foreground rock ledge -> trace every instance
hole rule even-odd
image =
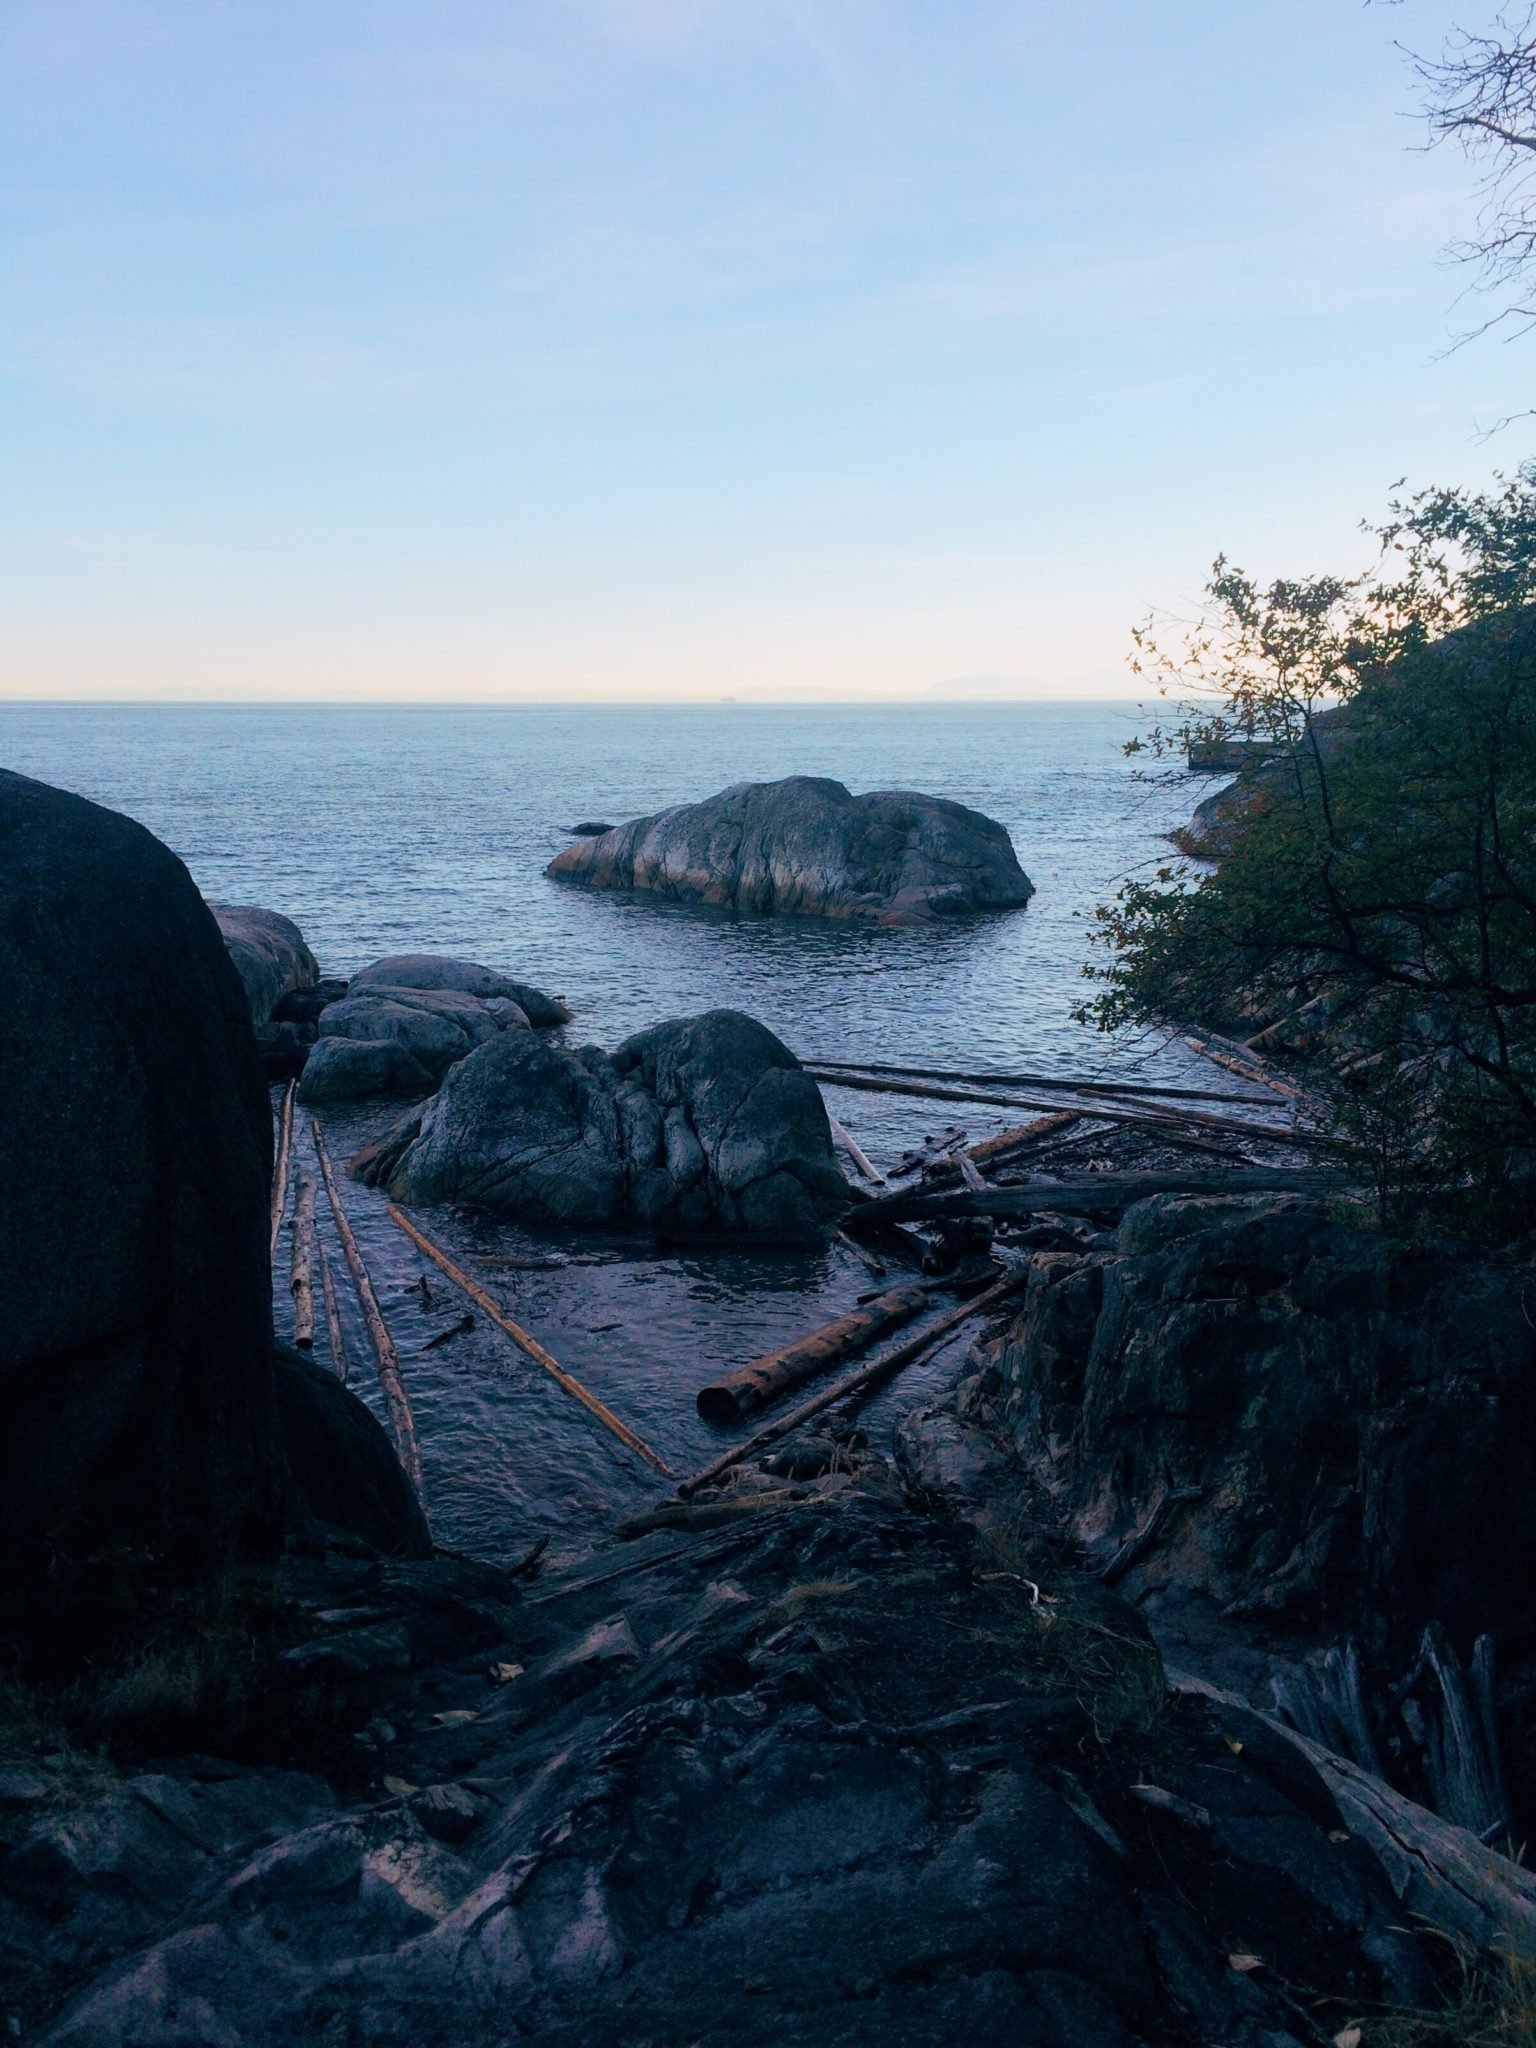
[[[1170,1698],[1143,1625],[1113,1596],[903,1503],[887,1467],[764,1499],[722,1529],[658,1531],[528,1595],[501,1574],[444,1559],[418,1565],[291,1561],[284,1574],[288,1635],[251,1683],[266,1687],[257,1724],[282,1721],[284,1688],[324,1693],[358,1737],[304,1771],[164,1752],[114,1786],[55,1787],[43,1758],[26,1766],[48,1789],[0,1862],[0,1970],[31,2037],[65,2048],[363,2042],[411,2048],[529,2040],[568,2048],[692,2042],[897,2048],[1014,2041],[1026,2048],[1287,2048],[1319,2039],[1286,1983],[1364,2007],[1433,1999],[1427,1955],[1370,1852],[1346,1833],[1323,1778],[1242,1705]]]
[[[545,871],[551,878],[595,888],[630,889],[735,911],[859,918],[890,924],[1023,906],[1035,892],[1002,825],[958,803],[903,790],[853,796],[843,784],[827,778],[793,777],[771,783],[739,783],[698,804],[674,807],[578,841],[562,851]]]

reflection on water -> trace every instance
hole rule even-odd
[[[58,706],[0,706],[0,762],[133,814],[180,852],[207,895],[268,905],[296,917],[329,974],[347,974],[379,955],[413,949],[462,953],[564,994],[578,1015],[567,1036],[607,1044],[664,1018],[729,1004],[763,1018],[800,1054],[1077,1073],[1126,1071],[1220,1087],[1221,1079],[1177,1044],[1109,1042],[1071,1022],[1085,950],[1083,916],[1125,873],[1165,852],[1159,835],[1191,808],[1186,778],[1135,782],[1118,747],[1136,728],[1129,706],[479,708]],[[579,818],[621,819],[742,781],[802,772],[834,775],[856,790],[907,786],[967,803],[1003,821],[1038,892],[1028,909],[970,923],[894,931],[813,921],[744,919],[559,887],[541,872]],[[397,1339],[418,1420],[436,1534],[452,1546],[511,1557],[545,1533],[558,1555],[655,1495],[661,1483],[478,1315],[475,1331],[428,1352],[421,1347],[464,1312],[450,1285],[388,1221],[382,1198],[347,1181],[345,1196]],[[846,1308],[870,1277],[845,1251],[658,1253],[641,1243],[586,1243],[555,1271],[472,1267],[494,1295],[682,1474],[728,1441],[695,1416],[693,1394],[710,1377]],[[828,1099],[876,1160],[951,1122],[978,1137],[1008,1121],[1005,1112],[836,1091]],[[534,1251],[533,1240],[509,1227],[441,1212],[426,1220],[456,1253]],[[870,1410],[876,1419],[949,1381],[959,1352],[901,1378]],[[366,1336],[334,1244],[332,1251],[360,1392],[376,1399]],[[382,1117],[336,1117],[334,1150],[345,1156]]]

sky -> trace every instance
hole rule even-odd
[[[1403,44],[1437,50],[1452,19],[1484,26],[1486,6],[1351,0],[393,0],[7,0],[0,12],[0,696],[440,700],[1134,695],[1128,632],[1149,610],[1189,605],[1219,550],[1260,576],[1364,565],[1360,519],[1381,513],[1396,481],[1482,484],[1529,452],[1525,426],[1482,431],[1528,404],[1536,340],[1448,345],[1481,314],[1439,251],[1474,222],[1474,173],[1450,151],[1423,152]]]

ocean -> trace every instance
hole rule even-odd
[[[659,1020],[726,1005],[757,1015],[802,1056],[1142,1078],[1219,1088],[1221,1075],[1162,1033],[1108,1039],[1071,1018],[1083,994],[1089,913],[1125,877],[1167,857],[1164,836],[1210,785],[1175,770],[1139,778],[1121,750],[1140,724],[1131,704],[701,705],[596,707],[74,705],[0,704],[0,763],[130,814],[173,847],[209,898],[262,904],[296,918],[326,973],[343,976],[388,953],[432,950],[473,958],[563,995],[577,1015],[566,1036],[607,1046]],[[719,913],[588,893],[546,881],[542,871],[578,820],[618,821],[736,783],[797,773],[835,776],[856,791],[905,787],[955,799],[1002,821],[1037,892],[1027,909],[972,922],[896,930]],[[692,1395],[707,1378],[848,1308],[869,1277],[847,1252],[658,1251],[638,1241],[545,1244],[513,1226],[454,1214],[438,1233],[459,1251],[564,1257],[552,1270],[494,1272],[508,1310],[683,1473],[729,1440],[695,1415]],[[348,1182],[345,1195],[399,1344],[423,1448],[429,1506],[440,1542],[508,1558],[546,1534],[556,1556],[581,1550],[614,1516],[644,1506],[662,1484],[487,1325],[430,1351],[424,1348],[464,1307],[418,1255],[384,1217],[382,1199]],[[960,1122],[974,1139],[1010,1121],[1007,1112],[838,1091],[828,1100],[877,1163],[941,1124]],[[901,1379],[871,1410],[873,1424],[947,1381],[959,1353]],[[363,1324],[350,1296],[342,1303],[357,1390],[379,1406]],[[337,1148],[350,1148],[386,1120],[368,1110],[333,1119]]]

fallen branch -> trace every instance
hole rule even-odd
[[[297,1178],[291,1236],[290,1291],[294,1306],[293,1342],[298,1349],[312,1349],[314,1334],[314,1304],[313,1275],[315,1240],[314,1206],[315,1202],[315,1183],[311,1175],[301,1170]]]
[[[611,1431],[618,1439],[663,1475],[671,1476],[670,1469],[659,1455],[547,1352],[543,1346],[509,1316],[483,1287],[459,1267],[441,1247],[393,1202],[387,1210],[392,1221],[529,1357]]]
[[[927,1289],[910,1284],[875,1297],[868,1305],[843,1315],[795,1342],[759,1357],[699,1389],[695,1404],[701,1417],[713,1421],[732,1421],[754,1412],[866,1346],[920,1312],[930,1299]]]
[[[676,1487],[678,1497],[685,1500],[728,1470],[839,1401],[872,1387],[945,1341],[960,1325],[1025,1287],[1029,1269],[1012,1274],[916,1335],[849,1375],[719,1457]]]
[[[319,1121],[311,1116],[311,1135],[329,1203],[377,1356],[378,1370],[401,1462],[419,1498],[422,1491],[422,1465],[412,1412],[400,1370],[399,1357],[372,1285],[356,1239],[342,1206]]]
[[[971,1215],[1018,1217],[1050,1212],[1084,1215],[1122,1211],[1137,1202],[1159,1194],[1215,1196],[1291,1193],[1314,1195],[1337,1192],[1339,1185],[1334,1175],[1315,1168],[1237,1168],[1184,1173],[1084,1174],[1061,1179],[1043,1178],[978,1194],[966,1189],[930,1194],[914,1190],[871,1199],[848,1210],[842,1220],[844,1228],[859,1236],[889,1223],[927,1220],[943,1216]]]
[[[280,1109],[277,1145],[271,1193],[269,1258],[275,1258],[277,1239],[285,1205],[297,1081],[290,1080],[284,1092]]]

